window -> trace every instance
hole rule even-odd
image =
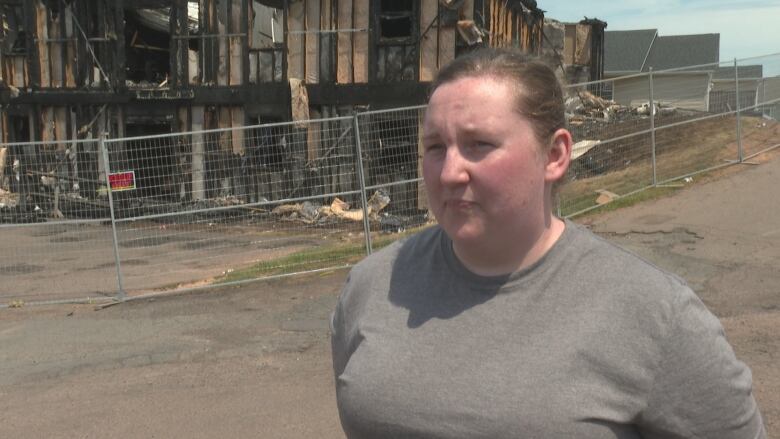
[[[380,31],[382,39],[406,39],[413,37],[414,11],[414,5],[412,0],[381,0],[380,21]]]

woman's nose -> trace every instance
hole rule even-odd
[[[450,184],[454,185],[461,184],[468,182],[469,176],[467,162],[462,155],[460,149],[456,146],[447,147],[447,152],[444,157],[442,165],[440,177],[442,184]]]

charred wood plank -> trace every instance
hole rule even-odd
[[[175,88],[186,87],[189,83],[189,41],[187,38],[189,35],[187,5],[186,0],[174,0],[170,10],[169,29],[170,41],[169,48],[170,58],[170,72],[171,86]]]
[[[49,61],[50,58],[47,40],[48,36],[48,8],[39,0],[34,3],[35,23],[35,33],[39,73],[39,86],[43,88],[51,87],[51,75]]]
[[[304,30],[305,12],[305,0],[290,0],[289,5],[287,20],[288,33],[286,35],[287,49],[287,68],[288,78],[296,78],[305,79],[304,62],[304,46],[305,40],[303,36],[300,32]]]
[[[245,58],[248,54],[243,50],[246,39],[246,34],[241,35],[242,23],[246,17],[246,12],[242,7],[243,0],[232,0],[229,4],[229,11],[227,25],[227,32],[231,35],[228,39],[229,57],[229,85],[233,86],[243,84]]]
[[[366,29],[369,31],[363,32],[357,32],[354,36],[353,58],[354,74],[354,83],[366,83],[369,79],[369,33],[373,30],[369,28],[370,3],[369,0],[354,0],[353,9],[354,25],[356,29]],[[375,46],[370,50],[375,50]]]
[[[341,0],[337,2],[337,27],[340,31],[337,35],[337,83],[342,84],[348,84],[353,82],[353,32],[346,32],[347,29],[353,29],[352,14],[352,0]]]
[[[76,41],[74,41],[75,36],[73,22],[73,10],[72,5],[69,4],[65,6],[63,13],[63,33],[67,41],[65,44],[64,56],[65,80],[65,87],[70,88],[76,87],[76,72],[77,68],[75,64],[77,62],[76,51]]]
[[[228,38],[225,36],[228,32],[229,9],[230,1],[224,1],[217,2],[216,9],[216,22],[215,33],[219,35],[218,42],[218,59],[216,83],[220,86],[224,86],[229,85],[229,62],[230,58]]]
[[[321,17],[320,4],[320,0],[308,0],[305,2],[306,8],[305,17],[305,29],[307,33],[305,35],[305,82],[309,84],[319,83],[319,54],[318,54],[320,35],[320,21]]]
[[[424,82],[398,82],[398,83],[340,84],[317,84],[307,85],[307,89],[310,105],[372,105],[372,109],[389,108],[396,106],[422,105],[426,102],[428,90],[430,83]]]
[[[425,1],[421,3],[420,18],[420,28],[425,30],[420,39],[420,73],[419,77],[420,81],[432,81],[437,70],[438,54],[438,37],[439,29],[438,25],[433,24],[437,21],[438,11],[438,2]]]

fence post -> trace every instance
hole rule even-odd
[[[652,184],[655,188],[657,184],[657,170],[656,147],[655,118],[654,90],[653,87],[653,68],[649,67],[649,94],[650,116],[650,132],[651,138],[652,160]]]
[[[366,252],[369,256],[372,252],[372,246],[370,232],[370,227],[368,215],[368,205],[366,191],[366,184],[363,164],[362,151],[362,146],[360,137],[359,122],[359,114],[355,113],[353,116],[353,127],[355,135],[357,159],[357,168],[363,214],[363,221],[365,240]]]
[[[741,164],[743,162],[744,158],[743,146],[741,132],[741,116],[740,105],[739,82],[738,65],[736,57],[734,58],[735,86],[736,114],[737,143],[738,149],[738,160]]]
[[[116,226],[115,211],[111,186],[110,181],[110,166],[108,150],[105,142],[106,138],[106,133],[102,132],[99,137],[99,147],[101,151],[104,164],[104,171],[110,211],[111,223],[113,238],[113,247],[117,276],[117,283],[118,287],[117,300],[124,300],[126,296],[123,286],[121,263],[118,246],[118,242]]]

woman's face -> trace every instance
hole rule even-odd
[[[488,77],[461,78],[438,87],[431,97],[424,121],[424,137],[423,174],[431,208],[439,223],[456,244],[499,245],[526,239],[534,239],[534,235],[544,223],[547,206],[545,202],[545,155],[533,132],[531,122],[514,109],[515,92],[502,80]]]

